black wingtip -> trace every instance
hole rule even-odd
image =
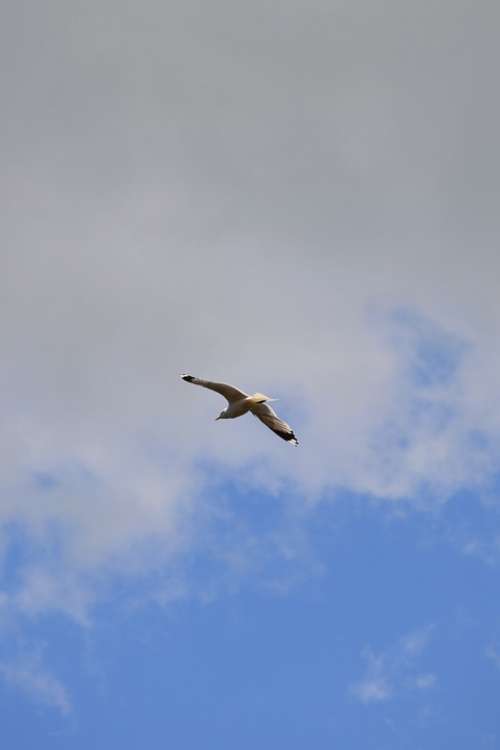
[[[183,374],[185,375],[181,375],[181,377],[184,381],[188,382],[192,382],[195,380],[194,376]]]
[[[295,435],[293,431],[291,432],[287,432],[280,430],[274,429],[275,434],[276,434],[288,443],[298,446],[299,444],[298,440]]]

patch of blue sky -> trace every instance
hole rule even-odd
[[[45,471],[34,471],[33,474],[33,480],[36,487],[41,491],[50,491],[56,489],[60,484],[61,480],[55,474]]]
[[[42,560],[58,566],[61,556],[61,551],[65,543],[65,530],[61,523],[48,513],[43,516],[43,522],[38,522],[35,517],[28,523],[23,519],[9,522],[4,524],[3,529],[4,552],[3,557],[4,586],[8,589],[14,587],[19,581],[19,574],[27,564],[31,564]],[[54,501],[59,503],[59,493],[64,491],[64,486],[68,479],[61,476],[44,472],[34,472],[26,488],[26,492],[34,504],[49,504]]]
[[[463,554],[493,566],[500,564],[500,483],[497,478],[495,482],[491,482],[487,491],[483,492],[481,498],[474,491],[464,491],[457,493],[447,505],[446,512],[441,522],[451,543],[455,545]]]
[[[448,538],[444,516],[430,528],[425,514],[382,512],[379,503],[345,493],[309,512],[302,522],[318,565],[314,574],[295,581],[280,597],[264,581],[290,573],[295,563],[271,547],[257,577],[251,567],[232,571],[238,586],[219,586],[212,597],[202,597],[206,575],[218,578],[224,573],[209,547],[192,562],[188,575],[198,577],[198,593],[161,606],[155,599],[131,607],[139,582],[121,583],[115,596],[97,608],[92,626],[79,628],[60,616],[50,615],[34,622],[25,638],[47,643],[43,657],[66,686],[74,707],[70,718],[46,707],[34,711],[32,696],[21,697],[14,687],[2,686],[1,693],[5,717],[3,732],[6,743],[18,738],[18,747],[67,748],[159,746],[223,748],[290,747],[347,748],[430,750],[451,746],[463,750],[484,745],[488,738],[500,739],[496,696],[500,687],[500,670],[483,654],[499,628],[497,570],[465,555]],[[428,642],[409,664],[386,657],[384,676],[391,690],[381,701],[361,702],[350,688],[364,676],[366,649],[376,654],[393,654],[408,634],[431,628]],[[269,498],[230,487],[225,501],[245,516],[246,531],[234,540],[243,548],[245,538],[279,532],[281,510],[269,508],[268,521],[261,520]],[[445,510],[451,524],[476,513],[465,496]],[[230,536],[231,522],[218,519],[212,533]]]
[[[459,414],[454,398],[454,388],[458,385],[462,366],[470,348],[470,343],[453,332],[446,330],[414,308],[398,307],[381,316],[377,314],[371,319],[382,338],[395,355],[396,369],[394,383],[394,413],[385,420],[380,431],[374,438],[390,449],[405,449],[410,445],[415,427],[422,426],[436,433],[445,429]],[[403,430],[400,424],[404,416]]]
[[[391,332],[390,337],[396,349],[404,353],[403,360],[409,376],[414,384],[423,389],[438,386],[445,386],[451,384],[456,376],[470,345],[466,340],[456,334],[446,330],[416,310],[408,308],[398,308],[390,314],[389,319]]]

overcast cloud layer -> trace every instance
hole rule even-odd
[[[0,519],[40,542],[44,563],[24,562],[8,601],[27,613],[58,605],[82,620],[93,595],[74,579],[112,566],[123,571],[142,570],[195,544],[201,525],[199,509],[210,467],[263,487],[317,501],[342,488],[391,500],[426,496],[434,506],[464,487],[479,486],[484,493],[500,466],[498,238],[498,4],[491,2],[299,2],[125,3],[10,2],[2,27],[2,224],[0,290],[2,493]],[[280,410],[296,429],[302,445],[295,452],[250,418],[232,423],[213,422],[221,407],[216,396],[184,385],[177,376],[184,370],[281,397]]]

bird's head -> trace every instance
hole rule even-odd
[[[215,421],[226,418],[226,410],[223,410],[216,419]]]

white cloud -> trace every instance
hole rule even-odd
[[[404,655],[409,659],[416,657],[421,653],[422,653],[427,646],[431,637],[433,626],[426,626],[428,627],[416,630],[403,637],[400,642],[401,650]]]
[[[394,687],[391,683],[392,674],[390,676],[385,658],[383,654],[375,655],[369,650],[365,650],[363,656],[367,663],[366,674],[362,679],[351,686],[350,691],[357,699],[363,703],[375,703],[389,700],[392,696]]]
[[[492,534],[488,532],[473,536],[468,536],[466,541],[461,541],[460,546],[463,553],[468,556],[475,557],[481,560],[486,564],[491,565],[497,565],[500,555],[500,537],[494,533]]]
[[[500,652],[498,648],[494,645],[489,645],[486,650],[485,654],[488,659],[500,670]]]
[[[432,673],[424,673],[417,676],[415,680],[415,684],[417,688],[421,690],[425,690],[433,687],[436,683],[436,675]]]
[[[368,678],[353,686],[352,691],[351,691],[361,702],[365,703],[380,702],[388,700],[391,696],[391,690],[388,684],[384,679],[378,678]]]
[[[44,669],[39,658],[35,657],[34,659],[27,659],[14,663],[0,662],[0,675],[7,684],[27,694],[38,703],[55,709],[64,715],[68,715],[72,709],[71,701],[66,687],[53,675]]]
[[[375,653],[369,649],[365,649],[362,655],[366,663],[365,674],[361,679],[350,686],[350,692],[356,699],[365,704],[383,702],[399,697],[403,693],[416,690],[421,691],[428,690],[434,687],[436,683],[436,675],[431,672],[420,672],[418,668],[419,659],[429,642],[433,628],[430,626],[414,631],[399,639],[391,646],[379,653]]]

